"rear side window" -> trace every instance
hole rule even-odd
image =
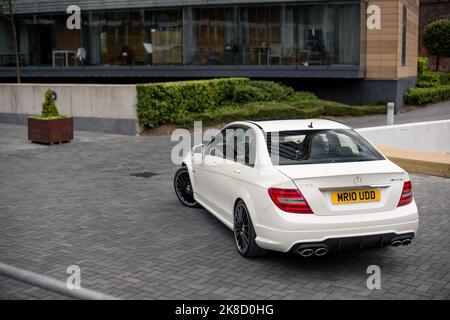
[[[214,156],[232,161],[252,167],[254,166],[256,153],[256,137],[253,129],[243,126],[230,126],[223,130],[213,138],[206,148],[205,154]]]
[[[270,132],[266,134],[266,138],[268,150],[274,165],[286,165],[349,162],[368,161],[382,160],[386,159],[360,135],[352,129],[330,129],[328,130],[312,130],[290,131]]]
[[[255,159],[256,147],[255,140],[256,138],[253,130],[249,128],[245,127],[237,127],[232,129],[234,131],[227,130],[227,150],[230,152],[227,152],[227,158],[236,162],[249,166],[253,167],[255,163]]]

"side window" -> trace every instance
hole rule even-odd
[[[229,160],[253,167],[255,163],[256,149],[256,136],[254,130],[250,128],[242,126],[237,127],[230,127],[226,129],[226,147],[225,145],[226,158]]]
[[[215,156],[223,158],[225,153],[225,150],[224,131],[220,131],[207,145],[205,151],[205,155],[208,155]]]

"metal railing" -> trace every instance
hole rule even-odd
[[[121,300],[115,297],[84,288],[76,289],[69,289],[66,284],[66,283],[52,278],[19,268],[5,264],[0,262],[0,275],[37,287],[75,299],[88,300]]]

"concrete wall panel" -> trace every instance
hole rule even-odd
[[[450,137],[450,120],[442,120],[440,121],[435,121],[415,123],[359,129],[357,131],[360,133],[375,145],[380,146],[399,148],[412,149],[425,152],[431,152],[450,153],[450,140],[446,137]]]
[[[129,123],[137,123],[136,106],[136,89],[134,85],[96,85],[72,84],[0,84],[0,113],[4,115],[0,117],[0,121],[7,119],[22,119],[27,116],[40,114],[42,105],[44,92],[49,88],[55,91],[58,97],[56,103],[59,113],[74,117],[79,129],[85,128],[91,131],[102,131],[124,133],[124,123],[129,135],[136,133],[136,124],[134,130]],[[84,125],[82,118],[89,122],[89,124]],[[99,125],[97,129],[95,125],[96,121],[103,125]],[[18,115],[13,117],[10,115]]]

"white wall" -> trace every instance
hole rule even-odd
[[[447,120],[435,121],[386,126],[358,129],[356,130],[374,144],[378,146],[394,147],[412,149],[419,151],[432,152],[445,152],[450,153],[450,119]]]
[[[0,84],[0,113],[7,113],[31,115],[36,115],[41,113],[44,92],[49,88],[53,90],[57,93],[56,105],[60,114],[77,117],[120,119],[136,119],[136,89],[134,85],[96,85],[74,84]]]
[[[0,84],[0,122],[25,124],[28,115],[37,115],[41,113],[44,92],[49,88],[57,93],[56,105],[60,114],[74,117],[74,125],[76,130],[95,131],[133,135],[139,132],[136,110],[136,85],[106,85],[72,84]]]

